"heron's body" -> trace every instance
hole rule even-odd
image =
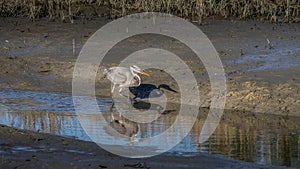
[[[119,92],[120,94],[122,90],[125,87],[135,86],[139,86],[141,83],[141,79],[138,75],[137,73],[140,73],[148,76],[150,75],[144,72],[138,67],[134,65],[129,68],[123,67],[112,67],[104,70],[103,74],[105,74],[108,79],[112,82],[112,88],[111,93],[113,93],[116,86],[117,84],[120,89]],[[137,79],[137,84],[135,84],[136,82]]]
[[[106,70],[108,70],[108,71],[106,75],[109,80],[114,84],[119,85],[119,87],[130,87],[133,82],[134,78],[136,75],[131,72],[128,68],[124,67],[112,67]]]

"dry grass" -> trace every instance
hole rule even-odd
[[[276,22],[300,22],[300,0],[157,0],[159,1],[151,0],[0,0],[0,16],[25,16],[34,21],[41,17],[47,17],[51,20],[59,19],[65,22],[73,22],[74,17],[80,17],[103,16],[114,18],[119,17],[136,12],[162,12],[174,14],[181,17],[197,21],[200,21],[204,18],[210,16],[215,16],[227,18],[230,17],[237,17],[243,19],[250,18],[265,19]]]

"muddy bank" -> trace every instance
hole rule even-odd
[[[300,38],[299,24],[273,24],[266,22],[253,21],[207,20],[199,28],[208,36],[219,53],[225,69],[227,81],[227,94],[226,109],[242,110],[255,112],[297,116],[300,101],[299,86],[300,79],[299,68],[299,58],[300,52],[299,48]],[[0,61],[1,75],[0,88],[11,88],[29,90],[42,90],[72,92],[72,80],[74,65],[81,48],[89,37],[110,20],[98,19],[89,21],[85,20],[76,20],[75,24],[50,22],[45,19],[37,22],[29,22],[24,18],[1,18],[0,36],[0,48],[1,54]],[[180,56],[191,68],[198,81],[200,93],[203,99],[201,103],[201,107],[210,107],[210,86],[206,71],[200,60],[195,57],[190,51],[177,41],[163,37],[149,36],[145,35],[130,38],[116,46],[112,52],[108,53],[98,71],[98,77],[96,81],[96,94],[103,97],[110,97],[110,83],[101,73],[105,68],[119,63],[123,56],[131,52],[148,47],[161,47],[171,51]],[[143,83],[159,85],[166,84],[179,91],[177,84],[169,75],[158,70],[148,70],[153,75],[148,78],[143,77]],[[170,102],[180,102],[178,94],[165,92]]]

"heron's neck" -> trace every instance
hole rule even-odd
[[[135,76],[137,76],[137,72],[136,72],[133,70],[131,70],[131,73]]]

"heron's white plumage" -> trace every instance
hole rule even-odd
[[[148,76],[150,74],[148,74],[144,72],[137,66],[134,65],[129,68],[123,67],[112,67],[104,70],[103,73],[112,83],[112,88],[111,92],[113,93],[114,90],[116,85],[118,85],[120,89],[119,92],[123,91],[122,90],[122,88],[132,86],[139,86],[141,83],[141,79],[138,75],[137,73],[140,73]],[[138,84],[137,85],[133,85],[136,83],[136,79],[134,78],[137,78],[138,82]]]

